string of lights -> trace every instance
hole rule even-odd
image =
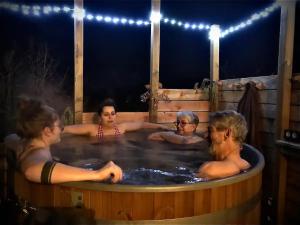
[[[223,30],[221,28],[212,30],[212,25],[208,23],[194,23],[180,20],[173,18],[166,17],[161,14],[157,12],[152,12],[148,20],[139,19],[135,19],[124,17],[110,16],[106,15],[89,13],[84,9],[76,8],[72,8],[68,6],[33,5],[31,6],[29,5],[12,3],[8,2],[0,2],[0,8],[8,10],[17,13],[21,13],[25,16],[34,16],[39,17],[43,15],[49,15],[63,13],[70,15],[74,18],[81,20],[92,21],[103,23],[119,25],[140,26],[149,26],[151,22],[163,24],[182,28],[186,30],[209,31],[209,39],[215,39],[217,34],[217,38],[223,38],[228,35],[245,28],[251,25],[255,22],[259,20],[267,17],[278,8],[281,6],[276,2],[267,7],[259,12],[252,15],[245,20],[235,25],[229,27]]]

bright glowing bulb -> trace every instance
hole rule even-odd
[[[52,7],[48,6],[44,6],[43,8],[43,12],[44,14],[48,14],[52,11]]]
[[[252,24],[252,20],[250,19],[246,21],[247,26],[248,25],[251,25]]]
[[[203,24],[199,24],[198,27],[198,29],[201,29],[199,30],[204,29],[204,25]]]
[[[221,35],[221,31],[218,25],[214,25],[212,26],[211,26],[209,34],[209,39],[213,41],[218,41]]]
[[[104,19],[105,22],[111,22],[112,20],[112,18],[108,16],[107,15]]]
[[[252,15],[251,18],[252,20],[256,20],[260,18],[260,16],[256,13]]]
[[[193,29],[197,28],[196,27],[196,25],[194,24],[190,27]]]
[[[57,6],[54,6],[53,9],[53,11],[57,13],[61,11],[61,8]]]
[[[152,11],[150,17],[150,21],[154,23],[159,23],[162,17],[163,16],[159,13],[161,12],[158,12]]]
[[[113,23],[117,24],[120,20],[119,18],[115,17],[112,19]]]
[[[85,17],[89,20],[93,20],[94,18],[95,17],[91,14],[89,14]]]
[[[77,19],[79,20],[83,20],[83,19],[85,16],[85,10],[77,7],[75,7],[73,16]]]
[[[168,23],[169,21],[168,17],[167,19],[166,17],[163,21],[165,22],[163,23]]]
[[[135,23],[134,20],[130,19],[128,23],[131,25]]]
[[[64,6],[63,9],[63,11],[67,13],[71,11],[71,8],[70,8],[66,6]]]
[[[190,25],[189,23],[185,23],[184,26],[185,29],[187,29],[191,26]]]
[[[182,22],[179,21],[177,24],[178,26],[182,26]]]
[[[171,23],[173,26],[176,22],[176,20],[174,19],[173,20],[172,18]]]
[[[143,24],[143,21],[141,20],[139,20],[135,23],[139,26]]]
[[[103,20],[103,16],[99,15],[97,15],[96,18],[97,21],[102,21]]]
[[[122,25],[123,24],[127,23],[127,19],[126,18],[122,18],[121,21]]]

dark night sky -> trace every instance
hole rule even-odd
[[[87,21],[84,25],[84,77],[85,111],[95,110],[95,105],[105,97],[110,96],[116,99],[121,111],[146,110],[147,105],[139,101],[139,95],[145,92],[144,84],[149,83],[150,47],[150,27],[125,26],[108,24]],[[278,9],[268,17],[258,21],[247,28],[229,35],[220,41],[220,79],[226,79],[231,78],[269,75],[277,73],[280,10]],[[8,12],[1,9],[0,13],[1,27],[1,41],[0,45],[1,55],[8,50],[16,47],[22,50],[28,47],[29,40],[33,39],[36,43],[46,43],[51,53],[59,62],[61,71],[69,70],[66,88],[68,94],[72,96],[73,74],[73,19],[65,14],[37,17],[25,17],[21,15]],[[207,32],[193,31],[162,24],[161,31],[160,80],[165,88],[193,88],[194,84],[209,76],[209,42]],[[161,0],[161,13],[166,16],[188,21],[202,22],[212,24],[218,24],[224,28],[237,24],[257,12],[270,5],[275,1],[241,0],[192,0],[182,1]],[[144,19],[149,17],[151,1],[136,0],[118,1],[113,0],[99,1],[93,1],[85,0],[85,9],[93,13]],[[294,72],[300,72],[300,38],[299,29],[300,19],[299,3],[297,3],[295,31],[294,64]],[[43,1],[48,3],[65,4],[73,6],[73,1]],[[41,1],[21,1],[30,4],[43,2]]]

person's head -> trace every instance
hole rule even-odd
[[[21,137],[29,140],[36,138],[46,138],[49,144],[56,143],[60,141],[60,134],[63,129],[61,125],[60,119],[56,111],[52,108],[44,104],[40,101],[35,99],[31,99],[26,97],[21,97],[19,100],[19,109],[17,125],[17,134]]]
[[[101,125],[106,126],[112,126],[115,124],[116,120],[116,107],[115,102],[111,99],[105,99],[100,105],[98,112],[99,118]]]
[[[188,134],[193,133],[195,132],[199,122],[199,118],[198,117],[194,112],[188,111],[180,111],[182,112],[177,112],[177,120],[175,123],[177,130],[178,133],[181,134]]]
[[[217,148],[221,147],[220,150],[224,148],[228,148],[227,141],[231,141],[235,144],[241,146],[245,139],[248,131],[247,127],[247,123],[244,117],[239,113],[235,111],[231,110],[221,111],[215,112],[210,115],[209,126],[208,128],[209,136],[213,149],[211,151],[216,152]]]

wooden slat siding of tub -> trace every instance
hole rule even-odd
[[[248,179],[233,184],[192,191],[166,192],[124,192],[85,190],[79,188],[65,187],[58,185],[47,185],[35,184],[24,179],[20,181],[29,187],[29,193],[26,198],[22,197],[37,207],[73,207],[72,198],[72,193],[77,192],[81,192],[83,196],[83,201],[84,207],[95,211],[95,219],[108,220],[143,220],[183,218],[186,217],[199,216],[208,213],[212,213],[241,206],[258,194],[261,189],[261,172]],[[257,209],[261,202],[257,202],[255,207],[250,208],[247,214],[240,212],[231,224],[249,224],[254,219],[255,221],[259,220],[259,212]]]

